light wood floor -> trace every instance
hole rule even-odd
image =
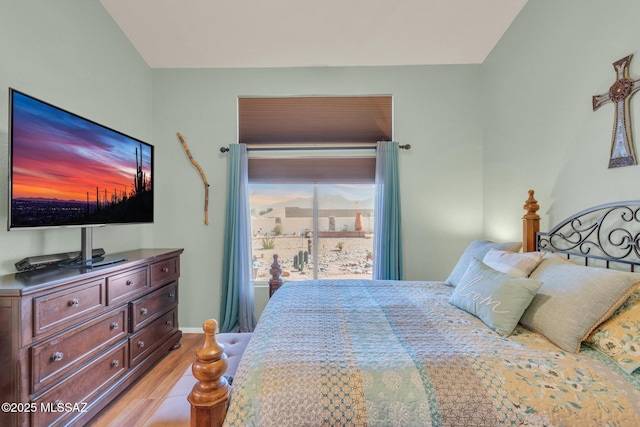
[[[131,427],[144,426],[145,422],[149,419],[174,385],[193,361],[196,350],[200,348],[204,340],[204,334],[184,334],[181,340],[181,348],[168,352],[168,355],[155,365],[141,378],[126,389],[119,397],[106,407],[87,425],[91,427],[119,427],[124,426]]]

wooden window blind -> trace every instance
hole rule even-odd
[[[248,149],[268,149],[330,148],[343,149],[349,147],[364,148],[369,147],[374,148],[377,141],[392,141],[392,96],[320,97],[308,97],[238,98],[239,142],[247,144]],[[310,182],[327,183],[332,182],[357,183],[374,182],[375,160],[372,153],[369,157],[349,153],[346,149],[343,156],[291,156],[290,151],[286,157],[269,156],[264,158],[252,155],[249,160],[249,179],[253,182]]]
[[[306,157],[284,158],[249,158],[248,176],[251,182],[266,183],[344,183],[356,184],[373,183],[375,179],[375,157],[370,156],[366,157]]]

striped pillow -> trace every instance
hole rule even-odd
[[[556,255],[544,256],[541,263],[529,277],[543,283],[534,299],[524,313],[519,322],[525,327],[542,334],[559,347],[568,352],[577,353],[581,344],[597,326],[612,315],[616,309],[625,302],[634,291],[636,283],[640,282],[640,274],[618,271],[595,267],[580,266],[567,261]]]

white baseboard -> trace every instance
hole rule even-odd
[[[202,327],[180,327],[180,330],[184,333],[191,333],[202,334],[204,333]]]

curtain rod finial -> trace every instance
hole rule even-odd
[[[411,149],[411,145],[410,144],[406,144],[404,145],[400,145],[399,148],[402,149],[410,150]]]
[[[220,150],[221,153],[224,153],[229,152],[229,148],[227,147],[221,147]]]

